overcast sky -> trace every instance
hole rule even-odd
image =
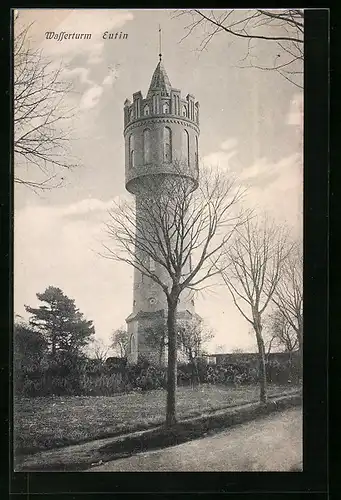
[[[14,292],[15,312],[27,317],[23,304],[37,305],[36,293],[51,285],[60,287],[95,325],[97,337],[106,341],[113,330],[125,324],[125,318],[132,312],[132,269],[126,265],[103,259],[99,255],[104,234],[103,224],[112,200],[125,194],[124,170],[123,103],[140,89],[145,96],[158,60],[158,26],[160,22],[163,32],[163,61],[172,86],[181,90],[184,96],[191,92],[200,103],[200,158],[205,164],[216,166],[238,176],[241,182],[249,187],[248,203],[259,210],[266,210],[281,223],[285,221],[298,236],[302,231],[302,98],[300,91],[275,72],[239,68],[247,49],[245,40],[231,37],[224,33],[213,38],[205,51],[198,50],[203,35],[200,31],[180,42],[190,19],[176,17],[170,10],[19,10],[20,23],[34,23],[30,31],[34,42],[57,64],[63,60],[64,78],[73,81],[75,91],[68,104],[76,108],[75,129],[76,139],[71,142],[72,152],[82,161],[83,167],[65,174],[65,187],[37,195],[25,187],[15,188],[15,287]],[[197,311],[215,331],[216,337],[209,347],[213,353],[220,344],[227,351],[236,348],[255,350],[255,342],[247,323],[233,305],[227,290],[222,286],[199,296],[196,302]],[[45,31],[91,33],[91,40],[45,40]],[[102,40],[104,31],[128,33],[128,39]],[[272,47],[263,43],[256,46],[259,59],[268,58]]]

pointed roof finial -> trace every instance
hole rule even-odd
[[[161,46],[162,40],[162,32],[160,24],[159,25],[159,60],[161,63],[162,57],[162,44]]]
[[[155,93],[161,92],[162,95],[169,96],[171,92],[172,87],[165,69],[161,60],[157,65],[157,66],[153,74],[147,96],[149,97]]]

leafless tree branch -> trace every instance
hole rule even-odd
[[[72,84],[64,80],[62,74],[63,68],[61,64],[56,68],[52,62],[43,55],[42,49],[33,47],[29,35],[32,25],[22,26],[17,19],[15,25],[13,57],[14,101],[14,148],[15,170],[15,183],[24,185],[38,191],[55,188],[63,183],[63,170],[69,170],[80,164],[71,154],[70,141],[72,130],[71,123],[74,116],[74,110],[67,105],[66,99],[72,92]]]
[[[303,343],[303,254],[301,245],[297,243],[293,247],[290,254],[283,267],[281,278],[273,296],[273,301],[282,315],[296,334],[299,347],[302,351]]]
[[[200,29],[202,33],[202,39],[199,47],[200,51],[205,50],[213,37],[223,32],[232,38],[238,38],[247,40],[247,49],[246,54],[242,61],[250,60],[250,64],[242,67],[251,67],[268,71],[276,71],[287,80],[298,88],[302,88],[304,28],[304,12],[298,9],[264,10],[236,10],[232,9],[223,11],[192,9],[176,10],[175,17],[185,16],[191,18],[191,22],[185,27],[185,34],[181,41]],[[251,46],[252,41],[271,43],[277,46],[277,55],[273,63],[253,64]],[[280,57],[285,61],[279,65],[276,59]]]
[[[159,285],[167,298],[168,387],[166,424],[170,426],[175,423],[176,355],[177,351],[177,310],[179,298],[185,290],[200,290],[207,281],[218,274],[218,264],[224,253],[224,248],[231,236],[247,217],[247,213],[236,209],[244,193],[233,182],[220,172],[207,169],[203,171],[198,182],[197,173],[190,176],[183,175],[186,167],[174,163],[174,175],[165,176],[161,181],[152,177],[144,179],[133,203],[118,203],[110,213],[110,219],[107,225],[107,233],[111,243],[106,245],[106,257],[124,262],[135,268],[141,277],[145,276]]]
[[[234,241],[226,249],[226,259],[228,263],[221,272],[223,280],[227,287],[237,308],[242,315],[253,327],[256,337],[260,358],[260,372],[261,400],[266,401],[266,395],[265,348],[262,333],[263,326],[262,317],[274,295],[279,285],[282,271],[292,248],[289,243],[287,230],[279,227],[266,216],[261,220],[247,220],[245,224],[236,230]]]
[[[177,176],[171,177],[161,187],[155,184],[146,182],[143,195],[137,197],[136,202],[117,202],[109,214],[110,219],[106,225],[107,232],[115,247],[105,245],[106,257],[126,262],[143,274],[159,284],[169,299],[172,291],[176,290],[177,300],[180,293],[187,288],[198,289],[205,280],[217,275],[217,263],[224,252],[224,248],[234,232],[246,219],[246,211],[238,213],[235,209],[244,193],[220,173],[211,171],[201,179],[198,189],[194,190],[192,185],[186,179]],[[165,279],[161,280],[159,271],[151,271],[149,265],[150,258],[165,272]]]

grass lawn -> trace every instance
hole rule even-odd
[[[144,393],[133,392],[109,397],[102,396],[98,397],[62,397],[56,396],[37,398],[16,398],[14,402],[14,433],[15,449],[17,454],[25,454],[117,435],[127,432],[145,429],[163,423],[165,418],[166,390],[155,390]],[[177,389],[177,406],[178,418],[192,417],[210,411],[249,402],[257,401],[259,396],[259,386],[250,386],[235,388],[203,385],[196,389],[181,387]],[[293,389],[281,386],[269,386],[269,396],[285,393]]]

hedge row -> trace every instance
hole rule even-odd
[[[119,370],[111,368],[102,363],[82,359],[84,360],[66,360],[62,363],[53,362],[49,364],[26,367],[20,366],[15,368],[15,393],[26,396],[71,395],[108,396],[133,390],[143,391],[162,388],[166,388],[167,378],[166,368],[154,366],[142,359],[135,365],[131,365]],[[188,364],[179,364],[177,372],[177,381],[179,386],[201,383],[231,385],[252,384],[258,382],[258,370],[248,363],[209,366],[199,361],[195,366]],[[269,383],[283,384],[298,383],[300,376],[300,370],[296,363],[284,363],[272,362],[267,364],[267,378]]]

